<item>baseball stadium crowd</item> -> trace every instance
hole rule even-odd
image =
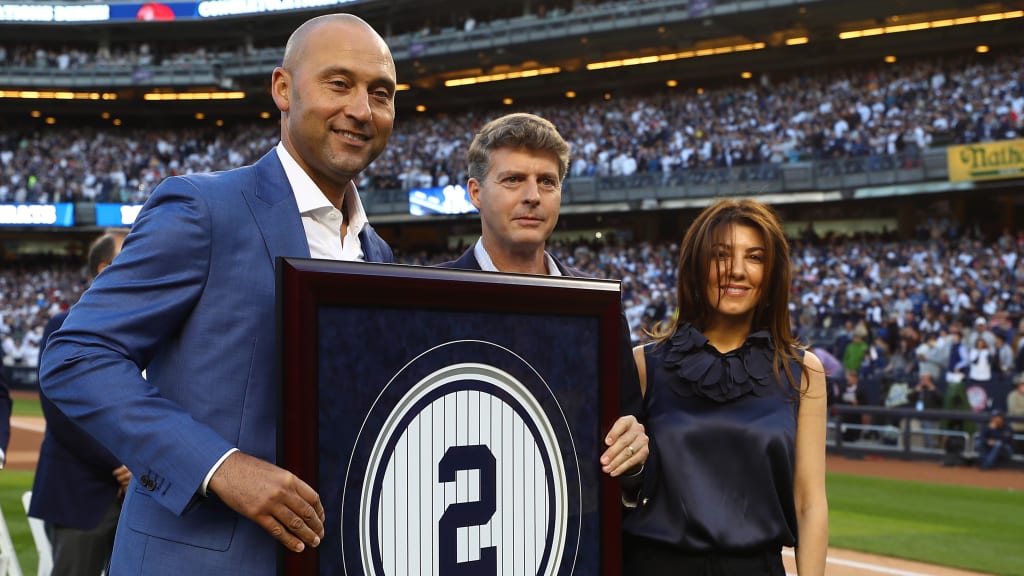
[[[810,230],[791,240],[792,291],[791,316],[799,340],[815,352],[825,366],[830,403],[894,407],[920,406],[929,409],[991,411],[996,419],[1002,410],[1012,416],[1024,416],[1024,231],[1005,232],[993,241],[981,240],[979,234],[937,216],[920,227],[915,239],[892,237],[886,234],[818,235]],[[631,242],[613,238],[604,241],[555,242],[548,247],[555,257],[593,276],[621,280],[624,308],[635,344],[648,341],[657,325],[674,314],[678,244]],[[0,332],[4,366],[35,369],[43,328],[51,316],[73,305],[90,281],[79,258],[42,256],[34,260],[20,260],[0,277]],[[860,425],[866,424],[869,443],[895,441],[895,431],[882,438],[873,428],[893,431],[893,422],[852,415],[843,416],[845,442],[861,440]],[[396,261],[407,264],[430,265],[454,259],[464,246],[448,252],[404,254],[396,250]],[[955,466],[963,460],[961,447],[947,455]],[[1024,423],[1012,422],[1014,433],[1024,436]],[[933,429],[936,421],[913,420]],[[961,430],[972,431],[974,424],[968,421]]]
[[[562,101],[530,110],[553,121],[574,148],[570,177],[653,175],[668,183],[681,176],[712,168],[750,166],[752,178],[777,178],[780,164],[810,160],[843,160],[847,169],[865,171],[915,165],[922,151],[932,146],[1018,138],[1024,131],[1024,54],[1006,53],[869,65],[836,71],[822,70],[704,90],[678,90],[587,101]],[[11,127],[0,133],[0,202],[112,201],[141,202],[166,176],[222,169],[252,162],[278,142],[276,121],[234,126],[195,128],[88,128],[68,126]],[[386,151],[362,174],[362,189],[407,189],[465,182],[465,149],[472,133],[500,111],[480,108],[451,115],[426,113],[400,119]]]
[[[912,240],[865,234],[843,237],[807,235],[793,239],[793,324],[803,342],[824,349],[841,358],[846,369],[870,367],[900,375],[930,370],[941,381],[953,368],[949,365],[950,333],[961,333],[964,343],[973,346],[981,326],[992,355],[989,374],[973,373],[976,378],[1009,377],[1024,370],[1024,231],[1013,234],[1006,232],[994,241],[983,241],[943,219],[935,219]],[[600,243],[579,242],[553,244],[553,255],[596,277],[621,280],[626,314],[635,342],[646,341],[648,332],[673,313],[677,246],[671,243]],[[4,365],[31,365],[35,360],[42,328],[50,316],[74,303],[90,281],[77,260],[46,257],[22,262],[0,278],[0,310]],[[445,253],[395,254],[402,263],[429,265],[451,259],[462,250]],[[933,355],[923,359],[920,354],[933,336],[942,339]],[[843,360],[843,353],[855,335],[860,341],[857,354]]]

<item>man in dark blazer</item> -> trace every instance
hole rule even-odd
[[[40,393],[40,403],[47,424],[35,473],[28,516],[43,519],[53,550],[53,574],[57,576],[97,576],[104,570],[111,554],[123,495],[131,475],[127,468],[111,453],[61,413],[45,395]],[[88,268],[94,277],[110,263],[120,250],[125,232],[111,230],[93,242],[88,253]],[[42,340],[44,346],[50,335],[62,325],[68,312],[61,312],[50,319],[45,328]]]
[[[10,394],[9,384],[4,370],[0,366],[0,470],[5,466],[11,431],[10,419],[12,410],[12,400]]]
[[[587,275],[564,264],[546,251],[546,243],[556,225],[560,211],[561,185],[568,171],[570,147],[550,121],[531,114],[517,113],[503,116],[490,122],[473,138],[468,153],[468,174],[467,189],[471,202],[479,211],[482,230],[481,238],[459,258],[439,265],[444,267],[502,272],[578,277]],[[613,426],[604,439],[608,447],[600,459],[603,471],[614,476],[632,473],[643,464],[648,454],[648,439],[637,417],[640,413],[641,399],[640,386],[632,353],[628,325],[622,315],[620,390],[623,416]]]
[[[276,465],[279,365],[276,339],[275,258],[285,256],[392,262],[392,251],[367,222],[353,179],[384,150],[394,125],[395,64],[384,40],[364,21],[352,15],[334,14],[307,20],[289,38],[281,65],[273,71],[270,90],[281,115],[281,143],[253,165],[218,173],[171,177],[159,185],[143,207],[115,262],[98,276],[47,344],[41,364],[41,388],[57,407],[124,462],[134,475],[123,504],[109,575],[192,576],[235,574],[266,576],[276,574],[277,542],[293,553],[318,546],[324,535],[324,512],[319,495],[303,480]]]

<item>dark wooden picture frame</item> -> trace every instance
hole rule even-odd
[[[475,457],[464,443],[501,445],[501,435],[485,440],[472,424],[483,430],[493,405],[525,423],[517,457],[536,458],[533,470],[546,471],[530,496],[554,502],[536,512],[537,544],[522,565],[543,574],[619,574],[621,561],[621,508],[618,482],[602,473],[598,462],[605,433],[620,414],[619,397],[621,308],[618,282],[605,280],[504,274],[440,268],[280,258],[277,264],[278,333],[281,362],[278,462],[318,490],[328,515],[324,543],[303,553],[279,552],[278,573],[283,575],[332,576],[339,574],[414,572],[403,566],[380,569],[385,545],[376,519],[386,507],[411,515],[416,506],[445,510],[435,530],[432,516],[422,520],[431,530],[385,537],[412,547],[401,556],[431,552],[434,562],[420,573],[436,571],[437,562],[456,561],[444,519],[453,520],[455,504],[436,504],[423,498],[409,484],[434,476],[436,460],[421,456],[432,468],[419,468],[421,436],[425,447],[435,436],[425,433],[449,426],[465,440],[448,440],[446,456]],[[429,403],[455,396],[433,390],[410,402],[411,385],[421,387],[452,366],[481,366],[498,374],[496,385],[487,384],[489,376],[455,377],[480,404],[458,414],[476,414],[468,427],[441,414],[423,434],[406,433]],[[531,481],[500,479],[488,491],[484,469],[494,478],[494,456],[487,467],[453,464],[462,475],[479,469],[475,504],[531,488]],[[460,538],[476,529],[477,541],[463,545],[463,556],[509,548],[499,526],[497,533],[506,543],[488,541],[495,533],[461,513]],[[534,412],[506,392],[504,378],[529,390]],[[553,530],[558,514],[547,509],[568,509],[568,529]],[[520,515],[513,499],[506,507],[505,518]],[[420,549],[415,549],[417,538],[437,538]],[[414,520],[391,522],[408,531]],[[454,501],[471,513],[464,494]],[[532,424],[536,412],[549,428]],[[404,462],[397,457],[400,442],[406,449]],[[564,476],[566,490],[551,489]],[[391,502],[403,487],[408,497]],[[553,533],[569,533],[560,540],[550,538]],[[557,438],[553,445],[537,438]]]

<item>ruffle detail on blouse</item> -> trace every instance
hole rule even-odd
[[[707,338],[689,323],[680,325],[668,341],[664,361],[664,368],[675,372],[680,378],[671,385],[675,392],[685,397],[699,396],[720,403],[729,402],[750,393],[760,397],[768,394],[775,381],[772,365],[773,357],[773,346],[769,333],[763,330],[751,334],[740,348],[723,354],[709,344]]]

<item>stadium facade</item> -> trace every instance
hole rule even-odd
[[[656,106],[676,94],[728,94],[730,90],[770,93],[775,85],[815,74],[836,79],[887,61],[896,74],[913,75],[917,61],[1008,58],[1024,64],[1024,3],[953,0],[807,0],[512,1],[482,4],[463,0],[404,0],[300,1],[211,0],[161,3],[0,2],[0,148],[73,126],[107,130],[174,126],[229,130],[235,125],[264,123],[273,132],[278,117],[268,93],[270,70],[279,62],[288,33],[309,16],[340,10],[359,14],[383,33],[392,47],[403,89],[397,97],[396,136],[407,118],[424,123],[473,111],[483,117],[509,111],[584,106],[600,115],[604,106],[651,97]],[[974,147],[949,152],[959,142],[950,132],[937,134],[926,147],[904,147],[884,157],[838,155],[753,164],[702,165],[669,172],[646,171],[575,176],[566,181],[559,235],[569,238],[609,237],[657,241],[677,237],[695,211],[717,196],[756,195],[778,207],[794,235],[812,227],[816,232],[883,231],[911,238],[926,218],[942,215],[988,235],[1019,228],[1024,214],[1024,160],[1014,160],[1024,149],[1019,128],[1010,143],[968,142]],[[372,187],[364,197],[375,226],[399,251],[446,249],[479,233],[475,215],[412,215],[408,187]],[[0,211],[11,216],[0,230],[6,260],[37,251],[76,251],[107,224],[95,202],[75,201],[73,226],[39,225],[33,209],[15,205]],[[973,169],[955,166],[955,157],[976,158]],[[854,105],[838,99],[828,105]]]

